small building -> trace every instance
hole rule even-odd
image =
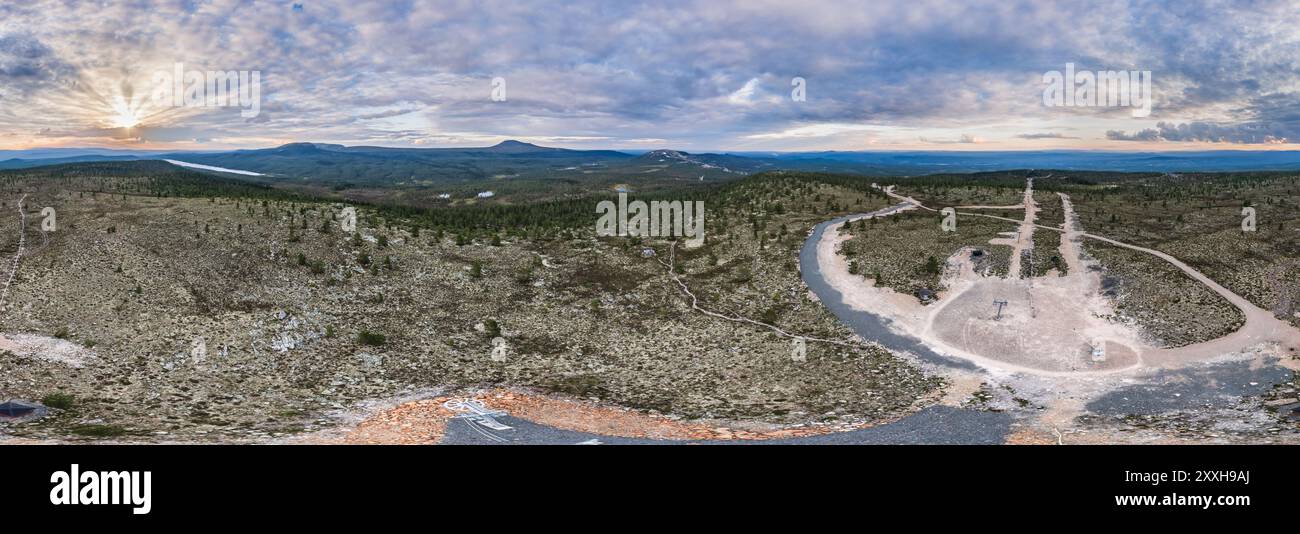
[[[927,288],[920,288],[915,291],[915,296],[919,299],[922,304],[928,304],[937,300],[937,295],[931,290]]]
[[[1102,362],[1106,360],[1105,341],[1096,341],[1091,345],[1091,349],[1090,353],[1092,361],[1097,362]]]
[[[5,421],[21,419],[43,415],[45,411],[44,407],[38,404],[12,400],[0,404],[0,421]]]
[[[478,199],[479,198],[490,198],[494,196],[496,194],[492,191],[485,191],[477,194]]]
[[[648,247],[642,249],[641,254],[643,258],[648,258],[655,257],[656,253],[655,249]]]

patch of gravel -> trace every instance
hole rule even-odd
[[[76,368],[82,367],[95,358],[93,351],[70,341],[33,334],[12,334],[8,335],[0,335],[0,351],[7,352],[21,358],[35,358],[50,362],[60,363]]]

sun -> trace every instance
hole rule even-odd
[[[130,129],[140,124],[141,120],[137,115],[135,109],[128,105],[125,98],[118,96],[113,99],[111,114],[107,120],[112,127]]]
[[[129,111],[127,111],[110,118],[109,122],[116,128],[132,128],[138,125],[141,121],[134,114]]]

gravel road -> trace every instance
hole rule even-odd
[[[508,416],[502,417],[497,420],[513,429],[504,431],[492,431],[462,419],[454,419],[449,422],[442,444],[469,445],[511,444],[518,445],[547,445],[608,444],[613,445],[718,444],[769,445],[857,445],[880,444],[1002,444],[1009,432],[1013,417],[1005,413],[962,409],[943,406],[933,406],[896,422],[865,429],[801,438],[768,440],[692,441],[634,439],[615,437],[565,430],[538,424]]]

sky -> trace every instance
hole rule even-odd
[[[1106,150],[1300,149],[1300,1],[1013,1],[849,0],[562,1],[346,1],[246,2],[221,0],[168,2],[27,0],[0,3],[0,149],[91,146],[136,149],[208,149],[257,148],[302,141],[401,147],[485,146],[510,138],[558,147],[716,151],[1101,149]],[[1068,63],[1078,71],[1150,72],[1150,115],[1119,105],[1046,105],[1047,72],[1064,72]],[[232,71],[259,76],[258,93],[244,84],[247,105],[184,103],[187,79],[205,90],[211,73]],[[181,65],[181,96],[161,73],[174,73]]]

